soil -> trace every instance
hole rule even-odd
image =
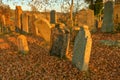
[[[62,59],[59,58],[55,56],[50,56],[49,53],[49,45],[44,41],[42,37],[38,36],[28,35],[26,35],[28,42],[29,49],[29,53],[25,55],[23,54],[18,53],[17,44],[17,36],[20,34],[12,33],[13,34],[8,34],[0,35],[0,80],[120,80],[120,47],[102,45],[99,41],[102,40],[120,40],[120,33],[104,33],[98,32],[93,34],[92,35],[92,39],[93,41],[91,54],[89,66],[89,70],[86,72],[82,72],[79,70],[73,65],[72,64],[70,60]],[[69,52],[70,55],[72,52]],[[73,49],[69,50],[71,51]]]

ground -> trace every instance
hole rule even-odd
[[[82,72],[79,70],[73,65],[72,65],[71,61],[63,59],[57,58],[59,57],[51,56],[49,54],[49,47],[45,42],[40,36],[27,35],[27,37],[29,48],[29,53],[25,55],[18,53],[17,48],[17,41],[16,43],[17,35],[19,34],[14,33],[2,35],[0,35],[0,80],[120,80],[120,48],[118,47],[111,46],[107,46],[100,44],[99,40],[119,40],[120,38],[120,33],[113,33],[115,34],[108,33],[104,33],[99,32],[92,34],[92,37],[93,41],[91,54],[89,66],[89,70],[86,72]]]

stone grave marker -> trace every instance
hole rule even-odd
[[[15,15],[15,22],[16,32],[19,32],[21,29],[21,24],[22,26],[21,22],[22,23],[21,21],[22,15],[22,11],[21,6],[16,6]]]
[[[87,9],[84,9],[80,10],[76,16],[76,22],[77,26],[80,26],[78,27],[85,25],[83,24],[88,25],[90,31],[92,32],[96,32],[97,30],[94,24],[95,23],[94,20],[95,19],[94,15],[94,11],[89,9],[85,10]]]
[[[112,1],[108,1],[105,3],[104,10],[103,22],[101,31],[104,32],[113,32],[114,30],[113,16],[113,2]]]
[[[76,66],[76,67],[82,71],[87,71],[88,69],[88,67],[90,56],[92,44],[92,40],[91,35],[88,29],[88,26],[84,25],[83,27],[80,27],[80,30],[78,34],[75,39],[74,47],[73,51],[72,64]]]
[[[35,26],[35,22],[34,24],[35,20],[39,17],[35,14],[31,14],[33,15],[29,16],[29,26],[32,28],[30,30],[32,34],[37,35],[39,35],[38,28],[39,27]]]
[[[50,42],[51,29],[51,25],[50,24],[46,19],[40,18],[39,17],[35,20],[34,24],[36,28],[37,27],[39,32],[42,36],[47,42]]]
[[[29,31],[28,22],[28,14],[27,13],[23,13],[22,16],[22,31],[26,33],[30,32]]]
[[[59,57],[62,58],[67,58],[68,50],[69,49],[70,35],[69,30],[65,29],[64,27],[59,24],[56,24],[55,28],[52,28],[51,33],[51,44],[50,55],[54,55]]]
[[[5,32],[6,26],[5,27],[6,24],[5,15],[2,15],[1,18],[1,24],[2,22],[1,26],[2,24],[1,28],[1,32]]]
[[[53,9],[50,13],[50,23],[52,24],[56,24],[57,22],[57,18],[55,9],[54,11]]]
[[[17,39],[18,51],[23,54],[27,54],[29,51],[27,40],[25,36],[23,35],[21,35],[17,37]]]

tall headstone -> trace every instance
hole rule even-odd
[[[15,15],[15,24],[16,30],[18,33],[20,29],[21,31],[21,27],[22,23],[21,25],[22,21],[21,23],[22,19],[21,21],[22,15],[22,11],[21,6],[16,6]]]
[[[72,64],[76,66],[76,67],[82,71],[87,71],[88,69],[88,67],[90,56],[92,44],[92,40],[91,35],[88,29],[88,26],[84,25],[83,27],[80,27],[80,30],[78,34],[75,39],[74,47],[72,60]]]
[[[1,18],[2,25],[1,28],[1,32],[4,32],[6,28],[5,24],[6,25],[5,15],[2,15]]]
[[[18,51],[23,54],[27,54],[29,51],[27,40],[25,36],[24,35],[20,35],[19,37],[18,35],[17,41],[18,47]]]
[[[58,24],[54,27],[56,28],[52,28],[51,37],[51,44],[50,55],[54,55],[59,57],[62,58],[67,58],[68,50],[69,49],[70,35],[69,30],[65,29],[64,27],[59,24]]]
[[[45,41],[50,42],[51,29],[51,25],[50,24],[48,20],[47,22],[47,20],[40,17],[39,17],[35,20],[34,24],[36,28],[37,27],[39,32],[45,40]]]
[[[57,23],[57,18],[55,9],[54,11],[53,9],[50,13],[50,23],[53,24]]]
[[[27,13],[23,13],[22,16],[22,31],[26,33],[30,32],[29,31],[28,22],[28,14]]]
[[[113,2],[111,1],[107,1],[104,6],[104,11],[103,22],[101,31],[104,32],[113,32],[114,30],[113,16]]]
[[[33,14],[31,15],[29,21],[30,19],[30,23],[29,23],[31,28],[31,32],[32,34],[37,35],[39,34],[38,29],[38,27],[34,25],[36,24],[34,23],[37,18],[37,15],[35,14]]]

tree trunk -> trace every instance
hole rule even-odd
[[[73,1],[75,0],[71,0],[70,12],[70,15],[71,27],[73,27],[73,13],[72,15],[73,9]]]

